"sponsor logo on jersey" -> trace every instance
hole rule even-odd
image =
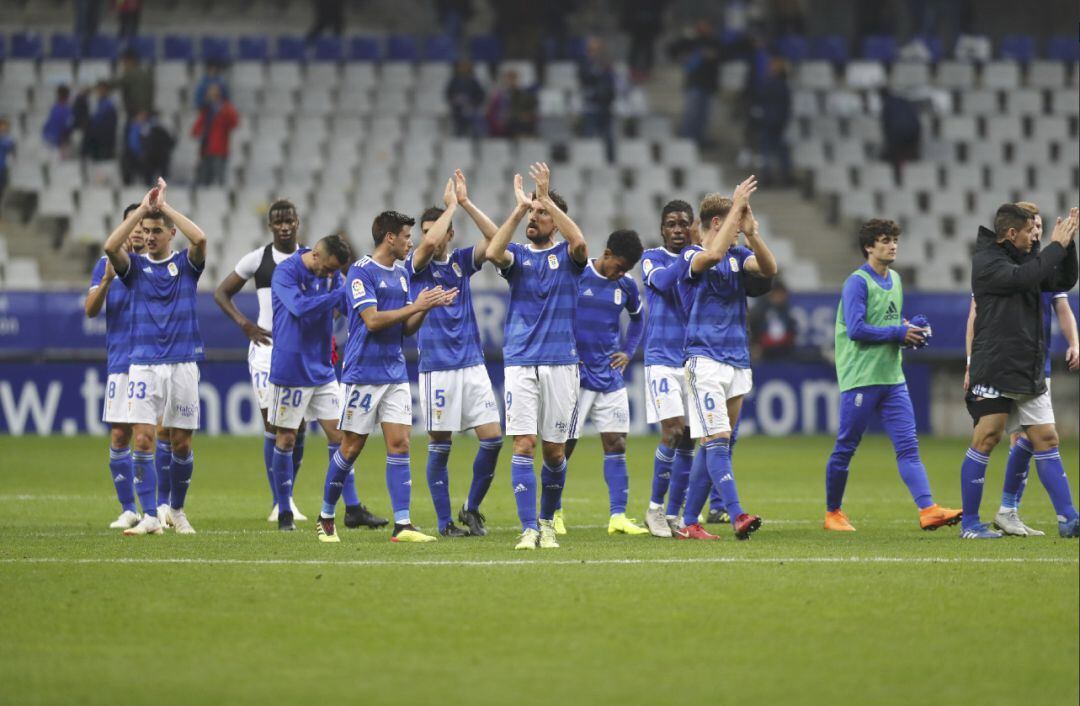
[[[453,262],[451,268],[457,277],[463,277],[463,272],[460,266],[457,262]]]
[[[614,289],[614,303],[621,306],[622,302],[623,293],[621,289]]]
[[[408,291],[408,284],[405,277],[402,275],[399,279],[400,285],[403,291],[407,293]]]
[[[555,270],[559,268],[559,262],[557,256],[553,253],[548,255],[547,259],[548,265],[550,269]]]
[[[737,259],[733,256],[729,258],[729,262],[730,268],[733,273],[739,272],[739,265]]]
[[[364,285],[362,281],[358,279],[353,279],[351,287],[352,291],[352,295],[354,299],[359,299],[365,295],[365,289]]]

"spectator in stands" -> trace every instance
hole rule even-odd
[[[129,186],[135,182],[136,178],[142,179],[144,155],[143,144],[144,134],[149,126],[149,113],[141,111],[128,122],[124,132],[124,147],[121,159],[121,173],[124,184]],[[143,182],[143,185],[148,185],[148,182]]]
[[[585,57],[580,61],[578,68],[579,81],[582,91],[583,110],[582,119],[582,133],[587,137],[599,137],[604,140],[607,159],[610,163],[614,161],[614,148],[613,107],[616,91],[616,81],[611,62],[606,53],[603,40],[591,36],[586,43]]]
[[[14,139],[10,135],[10,122],[6,116],[0,116],[0,205],[3,201],[3,196],[7,186],[9,169],[8,164],[10,156],[14,154],[16,150],[16,144]]]
[[[59,85],[56,90],[56,100],[50,110],[42,129],[42,137],[46,144],[58,151],[64,157],[75,125],[74,115],[70,99],[70,88],[66,85]]]
[[[115,0],[116,4],[116,18],[120,23],[120,29],[119,33],[120,39],[131,39],[139,35],[139,17],[142,13],[142,0]]]
[[[221,62],[214,60],[209,60],[206,65],[204,74],[197,85],[193,93],[195,106],[197,110],[201,110],[205,104],[208,88],[212,85],[218,86],[222,95],[227,99],[229,95],[228,85],[224,75],[224,66]]]
[[[155,85],[154,74],[150,68],[141,64],[139,54],[133,48],[129,48],[123,53],[120,64],[121,68],[121,74],[112,80],[112,86],[120,91],[125,112],[126,118],[129,122],[137,114],[144,111],[150,114],[154,109],[154,101]]]
[[[628,62],[632,81],[642,82],[648,79],[654,64],[656,39],[662,33],[664,13],[669,0],[624,0],[621,4],[621,27],[629,36]]]
[[[787,80],[788,64],[780,57],[770,57],[767,73],[755,91],[750,114],[750,124],[756,135],[757,151],[763,165],[762,180],[763,185],[788,185],[791,181],[791,165],[790,152],[785,135],[791,116],[791,90]]]
[[[707,19],[699,19],[695,25],[692,33],[671,43],[668,54],[682,62],[685,72],[684,94],[685,98],[683,119],[680,134],[702,145],[705,141],[711,102],[718,88],[718,75],[722,46],[714,31],[711,21]]]
[[[781,280],[776,279],[767,295],[755,300],[749,314],[749,323],[751,338],[751,351],[755,358],[768,360],[788,358],[795,348],[798,326],[790,308],[790,293]]]
[[[315,0],[315,12],[313,24],[306,37],[307,43],[312,43],[325,31],[329,30],[336,36],[340,37],[343,33],[345,23],[344,12],[344,0]]]
[[[525,136],[535,136],[537,131],[537,111],[538,107],[536,95],[532,90],[521,88],[518,83],[518,75],[516,71],[508,70],[503,75],[502,85],[492,93],[487,109],[486,116],[490,136],[515,138]]]
[[[454,73],[446,86],[446,98],[449,103],[455,137],[478,137],[483,130],[482,113],[485,96],[485,91],[475,75],[472,63],[467,58],[456,61]]]
[[[803,0],[768,0],[766,11],[768,29],[771,35],[777,37],[792,34],[802,35],[806,33],[806,11]]]
[[[891,92],[888,88],[882,88],[881,93],[881,116],[884,145],[883,159],[893,165],[896,180],[899,181],[903,163],[919,159],[921,148],[921,127],[918,104]]]
[[[222,94],[219,86],[211,85],[207,90],[206,101],[192,129],[192,135],[200,139],[200,159],[197,170],[197,181],[199,185],[225,185],[226,166],[229,154],[229,140],[231,132],[236,128],[239,122],[239,117],[235,108]]]
[[[98,81],[94,91],[95,103],[92,111],[87,110],[86,124],[83,135],[82,152],[83,157],[92,161],[114,160],[116,151],[116,137],[118,122],[118,114],[111,96],[110,84],[105,81]]]
[[[74,33],[76,39],[79,43],[81,54],[87,54],[92,38],[97,35],[101,16],[102,0],[75,0],[74,5],[75,14]]]
[[[469,22],[473,14],[473,10],[471,0],[435,0],[435,8],[437,23],[446,35],[453,38],[456,43],[460,43],[462,39],[465,25]]]
[[[142,149],[143,157],[142,172],[145,184],[154,184],[159,177],[168,179],[172,152],[175,147],[176,142],[173,136],[160,121],[160,116],[155,113],[150,116],[147,127],[142,138]]]

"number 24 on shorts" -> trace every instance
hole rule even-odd
[[[365,412],[369,412],[371,405],[371,393],[364,394],[363,398],[360,399],[360,390],[353,390],[347,404],[347,408],[352,409],[359,407]]]

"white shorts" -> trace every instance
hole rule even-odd
[[[160,418],[163,427],[195,430],[199,427],[200,413],[199,390],[200,370],[195,362],[148,365],[131,365],[129,369],[127,394],[128,408],[128,421],[133,424],[157,424]]]
[[[1040,395],[1015,397],[1009,396],[1014,402],[1007,418],[1006,429],[1007,434],[1023,431],[1023,427],[1035,425],[1054,424],[1055,418],[1051,402],[1050,379],[1046,378],[1046,391]]]
[[[268,409],[268,423],[274,426],[297,431],[307,419],[322,420],[331,420],[339,417],[341,409],[341,386],[336,380],[316,387],[286,387],[271,383],[269,387],[269,396],[273,403]]]
[[[646,406],[646,422],[654,425],[664,420],[685,416],[684,398],[687,394],[685,382],[685,369],[659,365],[645,366],[646,395],[648,402]]]
[[[272,346],[257,346],[253,344],[249,347],[248,364],[250,377],[256,402],[261,410],[269,409],[271,398],[269,394],[269,383],[268,379],[271,367],[271,359],[270,354]]]
[[[102,422],[109,424],[129,424],[127,399],[128,373],[113,373],[108,375],[103,405]]]
[[[491,383],[485,365],[477,365],[461,369],[424,372],[419,375],[419,396],[422,413],[426,421],[426,431],[459,432],[492,423],[499,423],[500,419]]]
[[[727,401],[750,393],[752,386],[752,374],[750,369],[737,368],[703,356],[692,356],[686,364],[686,377],[689,390],[688,403],[690,407],[689,420],[691,438],[698,439],[732,430],[727,410]]]
[[[390,423],[412,426],[411,390],[408,383],[391,383],[378,385],[350,384],[345,386],[338,427],[340,430],[362,435],[368,435],[374,430],[377,424]]]
[[[579,371],[577,365],[540,365],[536,366],[511,366],[504,369],[505,404],[506,410],[506,434],[510,436],[539,434],[542,440],[554,443],[566,443],[572,423],[572,417],[577,403],[579,388]]]
[[[580,390],[578,402],[570,432],[570,438],[577,439],[581,437],[582,428],[586,419],[590,417],[598,433],[620,433],[627,434],[629,430],[629,410],[627,390],[622,388],[611,392],[601,392],[585,389]]]

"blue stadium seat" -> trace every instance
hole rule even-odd
[[[419,60],[419,52],[415,36],[409,35],[390,35],[387,40],[386,60],[391,61],[407,61],[412,62]]]
[[[1011,34],[1002,36],[999,48],[999,57],[1005,59],[1012,59],[1019,62],[1024,63],[1030,62],[1035,56],[1035,43],[1032,37],[1025,35],[1015,35]]]
[[[238,39],[237,50],[237,56],[238,60],[247,61],[266,61],[269,57],[269,39],[265,36],[242,36]]]
[[[847,41],[843,36],[831,35],[829,36],[815,38],[811,41],[810,56],[811,59],[828,61],[839,64],[846,63],[849,57]]]
[[[871,35],[864,38],[862,46],[862,55],[864,59],[873,60],[891,64],[896,60],[898,52],[897,43],[895,37],[888,35]]]
[[[49,56],[53,59],[65,59],[69,60],[77,58],[79,54],[79,47],[73,35],[69,33],[55,33],[51,35]]]
[[[0,61],[1,61],[7,58],[7,44],[5,35],[0,35]]]
[[[354,36],[349,39],[348,46],[347,60],[351,62],[378,62],[381,58],[381,54],[378,42],[375,38],[368,36]]]
[[[939,36],[933,35],[925,35],[917,37],[929,50],[931,58],[931,62],[936,64],[944,58],[944,48],[942,40]]]
[[[564,44],[560,45],[557,39],[552,38],[548,38],[543,41],[543,48],[544,56],[546,61],[578,61],[584,58],[585,54],[585,41],[583,37],[568,37]]]
[[[195,60],[194,44],[192,38],[187,36],[170,34],[165,36],[164,40],[163,55],[165,60],[181,60],[190,62]]]
[[[278,37],[276,44],[275,59],[285,61],[294,61],[301,62],[306,59],[306,50],[307,46],[303,38],[295,35],[283,35]]]
[[[806,60],[809,55],[809,44],[805,36],[788,34],[780,37],[776,39],[773,49],[778,55],[791,62],[800,62]]]
[[[97,35],[91,39],[87,52],[86,58],[108,60],[112,61],[117,58],[119,51],[118,41],[111,35]]]
[[[225,37],[211,36],[204,36],[200,39],[199,50],[200,58],[204,61],[229,62],[232,58],[232,54],[229,39]]]
[[[470,56],[473,61],[485,63],[497,63],[501,61],[503,52],[501,42],[495,35],[478,35],[470,39]]]
[[[144,35],[131,38],[124,43],[122,48],[123,50],[134,49],[143,61],[154,61],[157,57],[157,41],[155,36]]]
[[[343,42],[339,37],[328,36],[317,38],[314,49],[314,60],[320,62],[341,62],[344,54]]]
[[[43,56],[43,42],[41,36],[37,34],[28,32],[16,32],[11,37],[12,42],[11,53],[11,58],[16,59],[41,59]]]
[[[456,60],[458,53],[456,44],[452,37],[445,35],[434,35],[429,37],[425,40],[424,51],[424,60],[431,62],[451,62]]]
[[[1080,44],[1075,36],[1071,35],[1058,35],[1050,38],[1047,47],[1046,56],[1047,58],[1071,63],[1080,61]]]

